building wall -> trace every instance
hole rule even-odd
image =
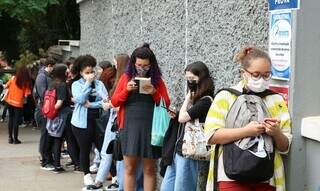
[[[80,54],[93,54],[100,61],[105,59],[111,60],[116,53],[130,53],[144,42],[149,42],[157,57],[162,69],[173,103],[179,106],[183,99],[185,83],[183,76],[183,70],[187,64],[196,61],[202,61],[207,64],[218,88],[234,84],[239,78],[238,66],[233,61],[233,55],[243,46],[249,44],[255,44],[263,48],[267,48],[268,28],[268,15],[267,0],[256,1],[252,0],[234,0],[230,1],[208,0],[195,1],[187,0],[138,0],[85,0],[80,3],[81,21],[81,31]]]
[[[320,77],[319,73],[320,69],[320,56],[319,52],[320,44],[320,26],[315,24],[319,21],[320,13],[317,8],[320,6],[320,1],[316,0],[310,0],[308,1],[301,1],[301,8],[295,15],[295,23],[294,30],[296,39],[293,45],[295,53],[292,60],[293,67],[293,71],[290,89],[291,103],[291,108],[293,119],[293,142],[289,156],[287,174],[289,183],[288,188],[289,191],[320,191],[320,167],[319,163],[320,159],[320,143],[306,138],[301,137],[300,129],[301,127],[301,119],[310,116],[320,116],[320,101],[319,97],[320,93],[319,85]]]

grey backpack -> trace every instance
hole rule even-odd
[[[227,144],[223,145],[223,159],[224,169],[227,177],[233,180],[247,182],[260,182],[269,180],[274,175],[274,151],[272,138],[266,134],[262,134],[255,137],[249,137]],[[243,93],[233,89],[223,89],[237,96],[236,100],[231,107],[226,117],[225,128],[241,128],[243,127],[252,121],[263,122],[264,119],[270,117],[270,115],[262,98],[276,93],[269,90],[256,94],[251,94]],[[219,145],[216,145],[215,164],[215,180],[217,176],[218,154]],[[215,184],[216,186],[216,179]]]

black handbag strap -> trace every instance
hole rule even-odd
[[[218,161],[219,157],[219,149],[220,145],[218,144],[217,143],[215,147],[214,162],[214,191],[218,191],[218,183],[217,178],[218,180],[218,165],[219,159]]]

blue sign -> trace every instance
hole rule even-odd
[[[269,0],[269,11],[277,10],[292,9],[299,9],[300,7],[300,0]]]
[[[292,14],[290,9],[285,11],[275,11],[271,12],[270,16],[269,43],[269,55],[271,59],[273,79],[290,80],[291,60],[291,42],[292,20]]]

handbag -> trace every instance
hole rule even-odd
[[[110,115],[110,109],[106,111],[100,111],[99,118],[96,118],[95,121],[95,128],[97,136],[103,136],[104,138],[106,128],[107,126]]]
[[[207,144],[207,142],[206,137],[204,132],[203,123],[200,123],[199,119],[195,119],[195,120],[187,122],[185,125],[185,130],[183,139],[182,150],[182,154],[185,158],[189,158],[195,160],[199,160],[208,161],[210,160],[211,150],[211,146]],[[208,97],[213,101],[211,97],[209,96],[205,96],[201,99]]]
[[[155,103],[154,109],[152,125],[151,141],[151,145],[155,146],[159,146],[162,147],[165,134],[169,126],[170,118],[169,114],[168,113],[163,99],[161,99],[160,102],[161,103],[157,106]]]
[[[116,135],[115,139],[110,142],[107,149],[106,153],[108,154],[112,154],[113,155],[113,159],[117,161],[119,161],[123,160],[123,156],[122,151],[120,138],[119,136],[119,132],[117,132]]]

